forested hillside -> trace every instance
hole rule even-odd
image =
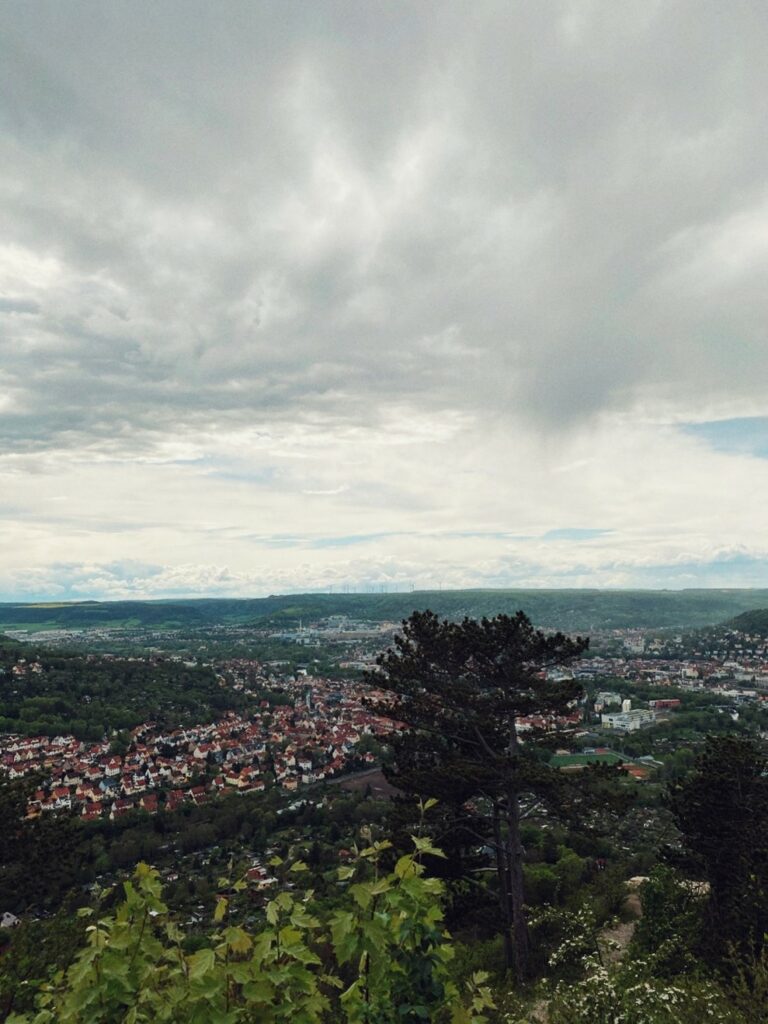
[[[430,609],[441,615],[453,617],[511,614],[521,608],[540,627],[587,631],[602,628],[641,627],[698,627],[722,622],[738,614],[768,605],[768,590],[603,591],[599,590],[491,590],[419,591],[408,593],[342,594],[296,594],[253,599],[207,599],[176,601],[130,601],[32,604],[16,603],[0,604],[0,628],[73,628],[123,626],[145,626],[163,628],[206,626],[218,624],[291,625],[330,615],[340,614],[377,621],[399,621],[415,610]]]
[[[205,721],[245,702],[234,693],[225,694],[211,668],[186,664],[168,659],[136,660],[70,654],[39,650],[32,644],[19,644],[0,636],[0,732],[50,736],[69,733],[79,739],[96,741],[113,730],[129,729],[148,719],[153,719],[170,727],[187,722]]]
[[[755,636],[764,637],[768,636],[768,609],[757,609],[745,612],[737,616],[724,625],[739,632]]]

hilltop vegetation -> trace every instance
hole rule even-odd
[[[70,733],[79,739],[97,741],[108,731],[129,729],[150,718],[172,727],[178,724],[209,720],[244,703],[236,694],[224,692],[211,668],[162,659],[146,660],[127,660],[37,650],[32,644],[19,644],[0,636],[0,732],[52,736]]]
[[[448,884],[431,875],[431,864],[445,857],[424,832],[425,813],[434,801],[419,804],[419,821],[401,854],[389,840],[370,842],[331,874],[335,897],[318,898],[310,865],[291,851],[270,861],[281,882],[256,930],[231,912],[249,896],[247,882],[231,872],[219,879],[215,912],[205,933],[190,935],[168,908],[157,872],[140,864],[115,910],[115,893],[102,893],[101,905],[80,910],[89,925],[85,940],[63,919],[49,930],[50,953],[61,969],[42,985],[36,982],[17,1006],[18,988],[9,995],[10,1024],[116,1024],[163,1021],[175,1024],[248,1024],[255,1021],[289,1024],[534,1024],[697,1024],[704,1019],[724,1024],[765,1024],[768,969],[762,938],[766,908],[765,834],[766,758],[748,743],[711,743],[688,782],[672,793],[687,862],[685,875],[669,867],[655,868],[642,890],[644,914],[627,949],[618,957],[610,955],[605,922],[621,893],[583,885],[567,905],[542,906],[535,925],[542,977],[529,986],[510,986],[510,978],[476,969],[487,949],[461,945],[444,929]],[[51,940],[65,936],[82,947],[74,957]],[[705,796],[713,791],[720,812],[714,824]],[[16,967],[13,947],[5,969]],[[691,877],[706,883],[694,889]]]
[[[429,610],[450,618],[491,616],[524,610],[538,627],[588,631],[603,628],[627,628],[698,627],[719,623],[740,614],[768,604],[768,590],[708,590],[650,591],[477,589],[381,594],[296,594],[254,599],[201,599],[177,601],[130,601],[26,604],[20,603],[0,603],[0,629],[86,628],[140,626],[168,629],[218,625],[287,626],[339,614],[376,621],[400,621],[416,610]]]
[[[745,612],[737,616],[724,625],[729,628],[739,632],[755,636],[768,637],[768,609],[756,609],[754,610]]]
[[[414,615],[378,663],[375,692],[360,699],[399,725],[385,740],[361,739],[398,791],[392,801],[342,790],[352,779],[279,786],[274,749],[266,761],[264,790],[178,804],[161,793],[157,807],[92,820],[68,813],[23,816],[34,779],[0,782],[0,819],[19,823],[0,840],[0,909],[25,916],[0,956],[0,1021],[81,1023],[289,1021],[293,1024],[460,1024],[699,1024],[767,1024],[768,962],[768,770],[762,705],[756,700],[724,704],[720,692],[679,691],[674,712],[644,731],[614,738],[622,752],[599,751],[605,733],[590,709],[594,689],[606,685],[641,702],[675,693],[672,680],[612,678],[594,661],[583,675],[564,672],[588,643],[562,633],[538,632],[523,614],[491,620],[443,620],[431,613]],[[0,690],[19,729],[75,727],[98,732],[133,715],[174,720],[215,714],[219,702],[242,697],[227,687],[227,664],[208,666],[154,655],[141,659],[46,653],[39,644],[0,640]],[[306,718],[275,728],[274,705],[266,713],[281,757],[307,757]],[[286,696],[289,717],[307,702],[303,679]],[[651,754],[647,764],[626,766],[624,755]],[[223,771],[212,750],[200,771]],[[305,598],[291,598],[281,611],[292,616]],[[138,860],[152,862],[121,889]],[[268,676],[254,701],[283,680]],[[240,772],[242,752],[232,752],[233,778]],[[136,768],[150,765],[137,745]],[[126,734],[112,738],[115,749],[131,740]]]

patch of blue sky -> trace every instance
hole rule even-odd
[[[149,577],[160,575],[163,571],[163,565],[148,563],[132,559],[125,559],[107,563],[101,567],[102,571],[119,580],[143,579]]]
[[[768,558],[762,555],[745,552],[735,552],[719,555],[707,561],[694,561],[652,565],[635,568],[632,572],[636,585],[644,587],[667,588],[747,588],[768,586]]]
[[[482,539],[512,541],[525,541],[537,539],[532,535],[522,535],[504,531],[452,531],[438,535],[440,536],[452,539]]]
[[[304,546],[307,542],[307,538],[297,535],[249,535],[246,539],[267,547],[274,548],[294,548]]]
[[[519,535],[504,531],[467,531],[424,532],[426,533],[413,532],[391,531],[366,534],[358,534],[316,538],[311,541],[311,546],[316,548],[345,547],[393,537],[404,537],[453,540],[458,539],[482,539],[508,541],[524,541],[536,539],[529,535]]]
[[[742,417],[728,419],[682,424],[681,429],[687,434],[703,441],[719,452],[750,455],[759,458],[768,458],[768,417]]]
[[[344,535],[316,538],[310,539],[309,546],[315,549],[320,549],[338,547],[347,547],[362,544],[399,535],[391,532],[379,532],[380,533]]]
[[[216,479],[260,485],[270,485],[274,483],[278,471],[272,467],[261,470],[218,469],[209,471],[207,475]]]
[[[304,538],[309,547],[320,549],[324,548],[347,547],[394,537],[423,537],[453,540],[458,539],[472,539],[525,542],[539,539],[550,540],[569,540],[573,541],[588,540],[614,531],[606,529],[566,529],[550,531],[542,537],[534,535],[523,535],[505,531],[453,531],[420,533],[395,531],[322,537],[318,538]]]
[[[256,534],[251,534],[244,538],[257,545],[273,548],[301,548],[320,549],[352,546],[400,535],[392,532],[382,532],[382,533],[360,534],[318,537],[304,534],[276,534],[272,535]]]
[[[589,540],[612,533],[612,529],[598,528],[560,528],[550,530],[543,534],[541,539],[547,541],[584,541]]]

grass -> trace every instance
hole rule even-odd
[[[605,753],[583,754],[564,754],[554,755],[551,761],[552,767],[575,767],[601,763],[615,764],[626,759],[616,753],[610,752]]]

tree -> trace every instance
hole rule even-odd
[[[481,797],[488,808],[489,838],[478,836],[494,848],[507,963],[521,981],[529,972],[529,943],[525,907],[521,822],[563,779],[537,752],[557,736],[558,717],[569,711],[583,690],[573,678],[550,682],[543,671],[547,666],[568,664],[587,648],[588,640],[538,632],[524,613],[452,623],[428,612],[414,612],[391,648],[376,661],[380,670],[369,677],[374,686],[390,695],[376,709],[407,727],[393,742],[393,763],[387,774],[405,792],[438,797],[456,810],[459,827],[472,828],[463,813],[469,801]],[[526,729],[524,742],[519,735],[521,719],[536,717],[538,726]]]
[[[48,815],[34,819],[26,817],[28,799],[42,780],[34,775],[22,780],[11,780],[0,771],[0,905],[0,913],[7,910],[19,913],[32,905],[49,907],[58,905],[64,895],[75,883],[80,866],[77,847],[79,822],[71,815]]]
[[[705,931],[709,954],[717,958],[727,955],[732,946],[751,957],[759,956],[768,927],[768,757],[753,740],[732,736],[708,737],[704,750],[697,759],[695,770],[684,782],[671,789],[669,799],[672,812],[683,839],[686,867],[709,885],[706,913],[708,926]]]
[[[64,969],[71,963],[85,932],[85,924],[81,918],[74,916],[70,907],[65,907],[52,918],[24,921],[7,935],[8,944],[0,950],[0,1021],[5,1021],[11,1012],[32,1009],[36,987],[55,969]]]

